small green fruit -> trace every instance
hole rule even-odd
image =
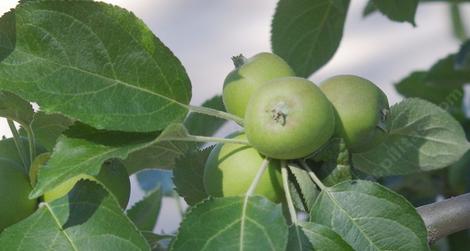
[[[210,195],[217,197],[236,196],[246,194],[265,158],[259,154],[254,148],[248,146],[237,144],[225,143],[227,144],[218,144],[211,152],[205,165],[204,175],[203,179],[206,192]],[[280,172],[280,162],[277,160],[271,160],[265,172],[261,178],[255,190],[255,194],[263,196],[276,203],[281,201],[283,197],[282,180]],[[228,137],[240,140],[246,140],[246,135],[238,133]]]
[[[348,148],[352,152],[363,152],[369,150],[382,142],[386,137],[390,129],[389,106],[386,95],[374,84],[368,80],[357,76],[349,75],[339,75],[326,80],[320,86],[321,89],[332,103],[336,111],[337,119],[337,134],[344,139]]]
[[[32,189],[27,176],[23,173],[18,165],[11,161],[0,159],[0,202],[1,200],[0,209],[0,232],[7,227],[18,222],[32,214],[37,209],[37,200],[30,200],[28,196]]]
[[[119,160],[111,160],[104,163],[100,172],[96,177],[84,174],[76,176],[66,181],[45,193],[43,198],[45,202],[51,202],[68,194],[79,180],[86,179],[102,183],[117,199],[122,208],[126,208],[130,195],[130,183],[129,176],[125,167]],[[42,158],[43,162],[41,166],[45,164],[48,158]]]
[[[277,78],[291,76],[295,76],[294,72],[284,60],[275,54],[263,52],[247,59],[242,56],[234,57],[234,62],[236,66],[236,69],[229,73],[224,82],[223,95],[223,101],[228,112],[243,118],[245,114],[247,104],[254,91],[266,82]]]
[[[269,157],[277,159],[295,159],[307,157],[326,143],[333,134],[335,126],[335,120],[333,107],[326,97],[315,84],[305,79],[296,77],[288,77],[274,80],[259,88],[254,94],[248,105],[245,117],[245,125],[247,138],[251,145],[261,153]]]

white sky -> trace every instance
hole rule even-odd
[[[223,81],[226,75],[232,68],[230,57],[240,53],[250,56],[259,52],[270,50],[270,24],[276,2],[272,0],[235,0],[227,1],[205,0],[193,1],[179,0],[108,0],[106,2],[115,4],[135,12],[175,54],[183,63],[192,81],[193,89],[193,104],[200,104],[205,100],[221,92]],[[395,23],[377,13],[365,19],[360,16],[366,0],[354,0],[348,16],[343,39],[339,49],[332,60],[311,78],[315,83],[333,75],[350,73],[362,76],[371,80],[380,86],[387,94],[392,104],[400,100],[392,84],[406,76],[413,71],[430,67],[434,62],[457,50],[460,44],[452,36],[447,5],[443,3],[428,3],[419,5],[416,19],[418,27],[414,28],[406,23]],[[165,204],[166,215],[162,216],[158,229],[174,230],[177,226],[176,210],[171,201]],[[17,1],[11,0],[0,0],[0,14],[15,6]],[[10,135],[4,120],[0,120],[0,135]],[[135,189],[131,201],[136,201],[141,194]],[[470,33],[470,15],[466,14],[466,22]],[[470,13],[470,3],[464,7],[465,13]],[[224,130],[230,130],[230,126]]]

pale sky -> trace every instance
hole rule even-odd
[[[270,51],[270,24],[276,2],[272,0],[228,0],[224,1],[210,0],[189,1],[184,0],[108,0],[106,2],[118,5],[136,13],[175,54],[183,63],[192,81],[193,91],[193,104],[197,105],[217,94],[221,93],[223,80],[232,67],[230,57],[243,52],[247,57],[262,51]],[[348,15],[343,39],[339,49],[332,60],[323,68],[310,78],[316,83],[331,76],[339,74],[355,74],[370,79],[381,87],[388,96],[391,104],[398,102],[400,98],[392,84],[407,76],[411,71],[426,69],[439,59],[459,49],[459,42],[452,37],[448,8],[445,3],[433,3],[421,4],[418,9],[416,20],[418,27],[414,28],[409,24],[392,22],[378,12],[365,19],[360,16],[366,0],[354,0]],[[159,221],[158,232],[162,229],[169,231],[176,229],[179,221],[174,204],[168,200],[163,207],[165,213]],[[0,14],[15,6],[17,1],[11,0],[0,0]],[[0,135],[11,135],[3,118],[0,122]],[[142,194],[134,184],[132,202],[138,200]],[[470,33],[470,15],[466,14],[467,29]],[[470,14],[470,4],[466,4],[462,11]],[[233,129],[229,125],[223,132]]]

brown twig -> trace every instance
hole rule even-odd
[[[470,229],[470,193],[465,194],[438,202],[416,208],[423,219],[428,231],[428,239],[429,243],[433,243],[441,238],[466,229]]]

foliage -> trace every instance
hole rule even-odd
[[[226,113],[221,96],[216,96],[198,107],[189,105],[192,93],[191,82],[181,62],[133,13],[116,6],[89,0],[21,0],[18,6],[0,18],[0,116],[8,119],[14,137],[0,140],[0,159],[27,173],[34,158],[43,152],[51,152],[51,157],[41,169],[30,197],[41,200],[44,193],[79,175],[97,175],[106,160],[121,159],[130,174],[137,173],[140,184],[149,193],[125,212],[106,186],[87,180],[80,180],[69,194],[52,202],[41,202],[33,214],[0,232],[0,246],[2,250],[299,250],[429,250],[426,227],[414,206],[470,191],[469,182],[470,164],[469,149],[470,121],[465,114],[464,85],[470,82],[470,42],[463,42],[460,50],[436,62],[430,69],[413,72],[394,86],[406,99],[390,108],[391,129],[385,141],[367,152],[351,153],[342,139],[335,136],[305,159],[281,161],[284,197],[279,204],[252,194],[266,166],[262,167],[245,195],[226,197],[209,197],[204,188],[203,179],[204,165],[211,150],[205,143],[225,143],[250,144],[245,141],[213,137],[229,118],[243,127],[243,119]],[[279,0],[272,22],[271,44],[273,52],[289,63],[298,77],[309,77],[331,60],[341,42],[350,0]],[[176,234],[153,234],[157,219],[161,216],[162,197],[171,195],[173,188],[190,205]],[[415,14],[422,1],[370,0],[364,13],[381,12],[391,20],[416,25]],[[461,249],[470,237],[465,232],[449,236],[446,248]],[[149,169],[165,171],[155,177],[148,176]],[[454,14],[454,26],[462,25]],[[31,103],[39,104],[39,110],[33,110]],[[13,122],[22,126],[18,132]],[[465,35],[459,27],[460,38]]]

